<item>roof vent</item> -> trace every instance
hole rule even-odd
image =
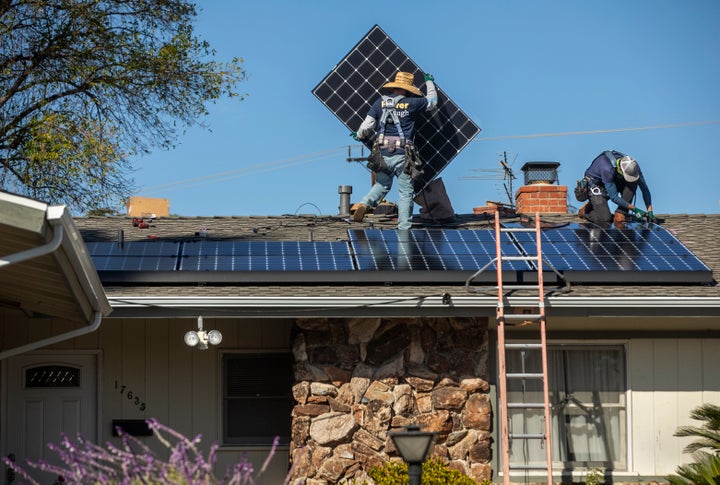
[[[352,186],[346,185],[340,185],[338,188],[338,193],[340,194],[339,215],[341,217],[349,217],[350,213],[350,196],[352,193]]]

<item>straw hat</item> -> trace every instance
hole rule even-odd
[[[414,74],[400,71],[396,74],[394,82],[389,82],[382,87],[386,89],[391,89],[398,88],[403,89],[417,96],[423,96],[422,92],[416,87],[414,85]]]
[[[627,182],[633,182],[639,179],[639,167],[636,161],[632,157],[628,156],[623,156],[619,161],[619,167],[622,174],[624,178]]]

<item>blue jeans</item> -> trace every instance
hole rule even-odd
[[[376,172],[375,183],[369,192],[361,199],[360,203],[372,207],[376,207],[386,196],[392,187],[394,177],[398,177],[398,191],[399,195],[398,206],[398,229],[405,230],[410,229],[412,225],[413,200],[414,192],[412,180],[409,174],[404,173],[405,152],[401,154],[389,156],[384,156],[384,160],[388,167],[388,172]]]

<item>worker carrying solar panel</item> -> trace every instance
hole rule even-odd
[[[632,157],[618,151],[613,150],[603,152],[595,158],[585,172],[584,177],[580,184],[586,184],[588,201],[578,212],[579,217],[608,228],[612,222],[616,228],[623,228],[630,214],[634,216],[653,222],[654,218],[650,191],[639,165]],[[634,205],[634,199],[639,186],[647,212],[642,210]],[[608,200],[618,205],[614,215],[610,211]]]
[[[381,95],[372,105],[365,119],[356,132],[350,134],[357,140],[373,140],[373,146],[368,167],[376,173],[375,182],[370,190],[355,207],[353,217],[356,222],[362,221],[368,208],[377,206],[385,197],[392,187],[394,177],[398,177],[398,229],[405,230],[410,229],[413,209],[414,182],[423,179],[422,162],[413,144],[416,117],[421,113],[434,110],[437,106],[438,98],[433,76],[429,74],[424,75],[426,91],[426,97],[414,84],[414,74],[398,71],[394,80],[383,85]]]

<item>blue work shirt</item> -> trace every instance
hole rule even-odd
[[[603,152],[595,158],[591,164],[585,172],[585,176],[591,179],[595,185],[603,186],[607,192],[607,196],[612,202],[625,209],[629,209],[629,203],[622,198],[622,194],[618,190],[618,183],[623,185],[627,183],[622,176],[617,170],[614,162],[609,159],[607,155]],[[651,200],[651,194],[641,170],[639,166],[639,172],[638,187],[640,188],[645,206],[650,207],[652,203]],[[622,158],[626,155],[619,151],[610,151],[616,159]]]
[[[429,102],[426,97],[405,97],[396,102],[395,109],[399,119],[403,135],[406,140],[412,140],[415,132],[415,121],[418,113],[427,110]],[[382,97],[379,97],[373,104],[368,112],[367,116],[374,118],[377,124],[380,120],[383,112],[382,103]],[[399,132],[397,126],[392,122],[392,118],[388,116],[385,126],[384,136],[399,136]],[[385,149],[382,154],[387,155]]]

